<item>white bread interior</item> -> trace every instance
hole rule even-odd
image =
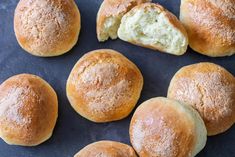
[[[121,19],[123,15],[117,15],[119,16],[114,16],[108,17],[106,18],[103,26],[102,33],[101,32],[98,38],[98,40],[102,42],[108,40],[109,36],[112,39],[117,39],[117,31],[121,22]]]
[[[125,13],[126,13],[135,6],[146,2],[150,2],[153,0],[104,0],[101,5],[97,15],[97,37],[100,42],[103,42],[109,39],[109,38],[113,39],[117,39],[117,32],[121,22],[121,20]]]
[[[172,54],[177,55],[181,55],[185,53],[188,45],[188,41],[187,34],[186,35],[170,21],[168,16],[169,12],[164,11],[157,7],[153,7],[150,5],[144,5],[144,7],[137,6],[123,16],[120,26],[118,30],[118,37],[123,40],[130,42],[137,45],[143,46],[149,48],[155,49]]]

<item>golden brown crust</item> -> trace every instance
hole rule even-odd
[[[105,49],[101,49],[90,52],[83,56],[76,64],[71,72],[67,82],[67,96],[70,102],[73,107],[79,114],[88,119],[95,122],[106,122],[110,121],[119,120],[128,116],[134,107],[138,100],[142,89],[143,83],[143,78],[141,73],[137,67],[130,61],[125,57],[119,53],[113,50]]]
[[[186,29],[189,37],[189,44],[191,48],[200,53],[209,56],[216,57],[223,56],[227,56],[231,55],[235,53],[235,11],[235,0],[206,0],[208,1],[202,0],[182,0],[181,5],[180,18]]]
[[[92,143],[85,147],[77,153],[74,157],[93,157],[98,155],[100,157],[137,157],[133,148],[128,145],[122,143],[111,141],[100,141],[98,142]]]
[[[234,124],[235,120],[235,80],[233,76],[228,71],[221,67],[212,63],[200,63],[183,67],[177,72],[171,81],[168,91],[168,97],[178,100],[193,106],[200,114],[204,121],[208,131],[208,135],[215,135],[223,132],[230,128]]]
[[[20,45],[24,49],[28,52],[34,55],[43,57],[54,56],[60,55],[68,51],[76,44],[80,30],[80,14],[74,0],[20,0],[17,6],[15,11],[14,24],[14,28],[17,40]]]
[[[37,76],[28,74],[22,74],[11,77],[4,82],[0,86],[0,136],[3,140],[9,144],[19,145],[26,146],[32,146],[37,145],[43,142],[49,138],[52,134],[56,121],[58,114],[58,107],[57,96],[55,92],[49,84]]]
[[[130,128],[130,139],[133,146],[136,151],[140,157],[149,157],[147,156],[156,157],[191,157],[193,154],[195,145],[197,141],[194,120],[190,117],[190,113],[188,113],[175,101],[169,99],[163,98],[154,98],[145,102],[138,107],[133,116],[131,121]]]
[[[121,20],[121,17],[131,9],[135,6],[140,4],[143,3],[152,1],[150,0],[104,0],[101,5],[97,15],[97,24],[96,28],[97,32],[97,37],[100,41],[101,39],[101,34],[106,30],[102,30],[104,29],[104,24],[107,18],[112,17],[120,18],[118,19]]]

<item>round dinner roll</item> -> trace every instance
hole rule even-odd
[[[135,112],[131,120],[129,133],[131,142],[134,148],[140,157],[193,157],[203,149],[206,143],[207,138],[207,134],[205,126],[198,112],[188,105],[183,104],[171,99],[161,97],[157,97],[146,101],[139,106]]]
[[[133,8],[123,16],[120,26],[118,30],[118,37],[123,40],[129,42],[133,44],[160,51],[175,55],[182,55],[186,52],[188,45],[188,39],[186,31],[181,23],[177,18],[177,17],[170,12],[162,6],[158,4],[152,3],[143,3]]]
[[[128,145],[122,143],[111,141],[100,141],[98,142],[97,142],[90,144],[78,152],[74,157],[111,157],[137,157],[133,148]]]
[[[121,20],[124,14],[127,12],[132,8],[137,5],[147,2],[151,2],[153,0],[104,0],[101,5],[97,15],[97,37],[100,42],[108,40],[108,38],[115,39],[117,38],[117,31],[121,22]]]
[[[218,65],[211,63],[198,63],[181,68],[175,75],[172,79],[168,91],[168,97],[174,99],[178,100],[194,107],[200,114],[203,119],[205,124],[207,128],[208,135],[215,135],[223,132],[230,128],[234,124],[235,120],[235,77],[222,67]]]
[[[96,122],[107,122],[119,120],[124,118],[128,116],[135,106],[140,96],[143,84],[143,78],[141,73],[138,68],[134,64],[121,54],[116,51],[108,49],[100,49],[88,53],[81,58],[76,64],[72,70],[69,77],[67,81],[67,96],[72,107],[82,116],[91,121]]]
[[[181,0],[180,15],[180,19],[187,31],[189,38],[189,44],[192,49],[202,54],[213,57],[229,56],[235,53],[235,0]]]
[[[50,138],[52,134],[53,130],[55,126],[58,114],[58,105],[57,96],[55,92],[51,86],[45,81],[39,77],[34,75],[28,74],[22,74],[11,77],[4,82],[0,86],[0,137],[7,143],[11,145],[30,146],[35,146],[40,144]]]
[[[74,1],[75,0],[20,0],[17,6],[15,11],[14,22],[14,28],[16,37],[18,42],[23,49],[31,54],[36,56],[45,57],[56,56],[61,55],[69,51],[77,42],[80,31],[80,13]]]

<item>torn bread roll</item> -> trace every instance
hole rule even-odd
[[[45,81],[39,77],[34,75],[28,74],[20,74],[11,77],[5,81],[0,85],[0,137],[7,143],[11,145],[30,146],[34,146],[38,145],[47,140],[52,136],[53,130],[55,126],[58,114],[58,103],[57,96],[53,88]]]
[[[135,106],[140,96],[141,91],[143,86],[143,77],[140,71],[135,64],[134,64],[124,56],[116,51],[109,49],[100,49],[88,53],[83,56],[76,64],[72,70],[67,81],[67,85],[66,89],[68,98],[70,103],[75,110],[82,116],[94,122],[107,122],[119,120],[124,118],[128,116]]]
[[[235,0],[181,0],[180,15],[180,19],[187,31],[189,39],[189,46],[195,51],[208,56],[214,57],[229,56],[235,53]]]
[[[218,134],[224,132],[230,128],[234,124],[235,120],[235,80],[234,76],[221,66],[212,63],[208,63],[199,63],[183,67],[175,74],[170,83],[168,90],[168,97],[182,102],[192,106],[198,111],[203,119],[206,126],[207,130],[209,136]]]
[[[15,10],[14,23],[14,28],[16,37],[18,42],[23,49],[33,55],[43,57],[48,57],[61,55],[69,51],[77,42],[80,31],[81,24],[80,23],[80,13],[74,0],[20,0]]]
[[[168,53],[175,55],[181,55],[185,53],[187,49],[188,43],[188,39],[187,34],[183,26],[177,18],[177,17],[162,7],[161,5],[152,3],[145,3],[135,7],[123,16],[120,26],[118,30],[118,37],[123,40],[137,45]]]
[[[100,142],[95,142],[85,147],[77,153],[74,157],[111,157],[137,157],[135,152],[133,148],[130,146],[119,142],[111,141],[98,141]]]
[[[146,101],[139,106],[135,112],[131,120],[130,127],[130,138],[132,145],[140,157],[193,157],[201,151],[204,147],[206,143],[207,138],[207,134],[205,126],[203,121],[197,111],[190,106],[171,99],[161,97],[157,97]]]
[[[121,20],[125,13],[135,6],[145,2],[149,2],[152,0],[104,0],[101,5],[97,15],[97,23],[96,21],[97,27],[96,25],[97,33],[97,37],[100,42],[108,40],[108,38],[115,39],[117,38],[117,31],[121,22]]]

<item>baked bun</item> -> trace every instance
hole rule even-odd
[[[207,136],[206,129],[202,119],[196,111],[188,105],[183,104],[173,100],[161,97],[157,97],[149,100],[140,105],[135,112],[131,121],[130,128],[130,139],[133,146],[136,151],[140,157],[193,157],[202,150],[206,143]]]
[[[78,152],[74,157],[94,157],[98,155],[100,157],[137,157],[133,148],[128,145],[122,143],[111,141],[101,141],[90,144]]]
[[[100,7],[100,8],[97,15],[97,37],[100,42],[108,40],[108,38],[115,39],[117,38],[117,31],[119,27],[121,20],[121,19],[125,13],[135,6],[145,2],[149,2],[152,0],[104,0]]]
[[[31,146],[35,146],[45,141],[51,137],[57,119],[58,113],[58,105],[57,96],[55,92],[51,86],[45,81],[39,77],[34,75],[26,74],[22,74],[11,77],[4,82],[0,86],[0,137],[7,143],[12,145]]]
[[[14,28],[16,37],[18,41],[22,48],[33,55],[43,57],[57,56],[65,53],[69,51],[77,42],[80,30],[80,14],[74,0],[20,0],[15,11],[14,22]]]
[[[168,91],[168,97],[174,99],[181,101],[194,107],[200,114],[204,121],[207,128],[208,135],[215,135],[223,132],[230,128],[234,124],[235,120],[235,78],[228,71],[221,67],[215,64],[211,63],[198,63],[181,68],[175,75],[171,81]]]
[[[178,19],[171,13],[158,4],[150,3],[145,3],[135,7],[123,16],[120,26],[118,30],[118,37],[123,40],[134,44],[153,49],[158,50],[172,54],[177,55],[181,55],[185,53],[187,49],[188,44],[188,40],[186,31]]]
[[[119,120],[127,117],[135,106],[140,96],[143,84],[143,78],[141,73],[137,67],[134,64],[121,54],[116,51],[108,49],[101,49],[90,52],[85,55],[77,62],[72,71],[67,81],[67,96],[73,108],[82,116],[92,121],[97,122],[107,122]]]
[[[213,57],[229,56],[235,53],[235,1],[233,0],[181,0],[180,19],[185,27],[188,33],[189,39],[189,44],[192,49],[202,54]]]

